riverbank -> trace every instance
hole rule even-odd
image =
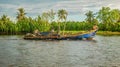
[[[116,32],[106,31],[99,31],[95,34],[100,35],[109,36],[116,35],[120,35],[120,32]],[[64,34],[67,35],[73,35],[84,34],[90,31],[64,31]],[[10,33],[0,32],[0,35],[25,35],[27,33],[19,33],[21,32],[17,33]],[[60,34],[61,34],[62,36],[63,32],[62,30]]]
[[[102,35],[109,36],[116,35],[120,35],[120,32],[116,32],[108,31],[99,31],[98,30],[97,35]]]
[[[116,35],[120,35],[120,32],[116,32],[108,31],[99,31],[95,34],[100,35],[109,36]],[[72,35],[77,34],[75,35],[79,34],[83,34],[89,31],[65,31],[65,34],[70,34]]]

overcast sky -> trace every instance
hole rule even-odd
[[[15,18],[17,15],[17,9],[21,7],[23,7],[25,10],[27,14],[27,16],[36,17],[37,15],[41,15],[41,13],[45,11],[50,11],[48,10],[52,9],[56,12],[58,11],[56,10],[63,9],[67,10],[69,15],[68,16],[68,20],[79,21],[81,21],[85,19],[85,15],[84,14],[89,10],[94,11],[92,12],[96,12],[103,6],[107,6],[113,9],[114,8],[120,9],[120,0],[0,0],[0,16],[4,14],[5,14],[11,17],[11,18]]]

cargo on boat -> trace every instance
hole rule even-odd
[[[82,34],[74,35],[60,35],[56,33],[46,32],[42,32],[38,35],[36,35],[29,33],[24,36],[24,39],[29,40],[78,40],[87,39],[91,39],[95,37],[93,36],[95,36],[97,31],[93,31],[91,32]]]

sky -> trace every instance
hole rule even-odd
[[[0,16],[4,14],[8,15],[13,21],[16,18],[18,10],[17,12],[17,9],[22,7],[23,8],[24,8],[26,13],[28,14],[26,15],[34,18],[37,17],[37,16],[42,14],[43,12],[50,11],[52,9],[56,12],[60,9],[65,9],[68,13],[68,15],[67,20],[70,21],[82,21],[86,18],[85,13],[89,11],[90,10],[94,12],[95,13],[99,11],[103,6],[106,7],[110,7],[112,9],[120,9],[120,0],[0,0]]]

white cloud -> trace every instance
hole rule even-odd
[[[8,9],[15,9],[19,6],[12,4],[0,4],[0,8],[1,7]]]
[[[0,12],[0,14],[5,13],[5,12],[9,14],[8,15],[14,14],[16,13],[18,8],[22,7],[26,9],[25,10],[28,14],[32,14],[34,16],[37,14],[41,14],[42,12],[47,11],[51,9],[55,10],[56,11],[60,9],[66,9],[70,15],[74,14],[78,15],[81,14],[85,14],[88,10],[95,11],[95,12],[99,10],[102,6],[108,6],[112,8],[115,8],[120,9],[120,5],[119,4],[120,0],[68,0],[64,1],[60,0],[54,2],[54,0],[50,0],[53,2],[48,2],[47,0],[43,2],[38,0],[38,3],[36,3],[32,1],[30,3],[30,0],[28,4],[27,1],[27,0],[25,1],[27,2],[21,3],[21,2],[19,3],[18,0],[17,3],[18,3],[20,4],[16,4],[8,3],[6,4],[2,3],[4,4],[0,4],[0,8],[4,8],[1,10],[4,12]],[[14,1],[14,3],[16,2],[16,1]]]

